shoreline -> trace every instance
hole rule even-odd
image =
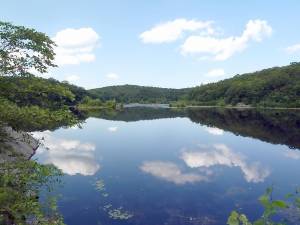
[[[31,159],[31,158],[35,153],[39,146],[40,145],[39,140],[35,139],[29,132],[19,131],[13,130],[10,126],[6,126],[2,128],[2,132],[4,132],[6,136],[6,137],[2,145],[5,151],[0,152],[0,164],[1,162],[10,161],[14,161],[17,157],[21,156],[25,159]]]
[[[169,108],[218,108],[235,109],[271,109],[288,110],[300,110],[300,108],[291,107],[293,108],[285,107],[262,107],[246,106],[204,106],[198,105],[200,106],[192,105],[187,105],[189,106],[180,107],[172,106]]]
[[[300,110],[300,108],[294,107],[265,107],[245,106],[227,106],[207,105],[188,105],[180,107],[181,106],[169,106],[168,104],[154,103],[146,103],[148,104],[136,103],[129,104],[121,103],[123,104],[123,108],[145,107],[146,108],[171,108],[176,109],[195,108],[215,108],[234,109],[264,109],[289,110]],[[102,106],[94,106],[80,107],[76,106],[77,110],[100,109],[105,109],[118,110],[118,108],[114,108]]]

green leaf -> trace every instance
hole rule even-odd
[[[260,219],[256,221],[252,224],[255,225],[266,225],[266,224],[263,219]]]
[[[239,215],[236,211],[232,211],[231,214],[228,219],[227,224],[230,225],[237,225],[241,224],[239,222]]]
[[[269,195],[266,194],[262,195],[259,199],[260,203],[265,207],[267,207],[270,203],[269,199]]]
[[[295,203],[296,207],[300,208],[300,197],[296,197],[298,198],[295,198]]]
[[[244,225],[251,225],[251,224],[246,216],[247,215],[241,214],[239,218],[239,219],[242,223]]]
[[[284,201],[278,200],[276,200],[272,202],[272,206],[280,208],[287,208],[288,207],[286,203]]]

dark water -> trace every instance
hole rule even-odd
[[[59,209],[68,225],[123,224],[161,225],[166,224],[226,224],[229,213],[234,209],[247,214],[250,219],[257,218],[263,211],[257,200],[267,187],[273,185],[275,197],[281,197],[300,186],[300,111],[280,111],[268,110],[264,111],[242,110],[193,109],[184,111],[167,109],[137,108],[129,108],[121,112],[103,111],[90,113],[85,116],[90,116],[80,129],[75,127],[67,129],[61,128],[52,132],[48,131],[34,134],[45,139],[45,145],[50,149],[40,148],[34,157],[43,163],[53,163],[65,173],[63,188],[58,189],[56,194],[60,194]],[[127,219],[110,218],[108,213],[117,208]],[[98,180],[98,191],[95,184]]]

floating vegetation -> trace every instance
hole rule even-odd
[[[103,198],[104,197],[108,197],[110,195],[107,193],[102,193]]]
[[[123,207],[113,208],[113,206],[112,204],[108,204],[103,206],[103,211],[107,212],[108,216],[112,219],[117,220],[127,220],[133,217],[133,214],[128,211],[124,210]],[[100,179],[101,180],[97,180],[95,184],[96,188],[96,190],[98,190],[104,198],[106,198],[110,195],[106,192],[105,184],[104,181]]]
[[[105,184],[103,180],[97,180],[95,184],[96,188],[96,190],[101,191],[101,192],[105,191]]]
[[[116,209],[112,209],[108,211],[108,214],[111,219],[115,219],[124,220],[131,219],[129,218],[134,217],[132,216],[134,215],[129,212],[125,210],[124,211],[122,207],[120,207]]]
[[[103,209],[105,211],[106,211],[112,207],[112,204],[108,204],[104,206]]]

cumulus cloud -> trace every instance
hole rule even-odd
[[[222,69],[216,68],[218,69],[213,69],[206,73],[205,76],[212,77],[221,77],[225,75],[225,71]]]
[[[260,42],[266,37],[270,36],[272,33],[272,28],[267,21],[263,20],[250,20],[246,25],[245,29],[240,36],[232,36],[225,38],[219,38],[211,36],[195,35],[189,36],[185,41],[181,47],[181,52],[184,54],[204,54],[204,57],[210,56],[215,60],[225,60],[229,58],[235,54],[241,52],[246,49],[251,41],[256,42]]]
[[[108,130],[110,132],[114,132],[118,131],[118,127],[109,127]]]
[[[300,158],[300,152],[291,150],[288,150],[288,151],[284,153],[284,157],[285,156],[292,159],[299,160]]]
[[[110,79],[111,80],[118,80],[119,79],[119,75],[115,73],[108,73],[107,75],[106,73],[106,78]]]
[[[38,149],[37,154],[40,158],[45,159],[43,163],[48,164],[52,164],[63,171],[65,173],[69,175],[74,175],[79,174],[87,176],[89,175],[93,175],[100,169],[100,165],[95,160],[94,152],[96,148],[94,144],[87,142],[83,143],[78,140],[70,139],[64,139],[55,137],[48,131],[43,132],[36,132],[33,134],[35,138],[44,140],[42,144],[50,150],[48,150],[41,148]]]
[[[201,168],[205,167],[206,168],[214,166],[218,166],[239,167],[244,175],[245,180],[248,182],[258,183],[259,182],[263,182],[265,178],[270,175],[270,170],[266,168],[261,166],[260,163],[256,162],[250,164],[246,162],[243,156],[232,151],[230,148],[223,144],[217,144],[213,146],[213,149],[205,149],[201,151],[186,151],[182,153],[182,158],[188,167],[195,168]]]
[[[79,80],[81,78],[77,75],[67,75],[65,78],[66,81],[70,82],[74,82]]]
[[[297,44],[290,46],[285,49],[287,53],[292,54],[296,53],[300,53],[300,44]]]
[[[75,29],[68,28],[58,32],[52,39],[58,46],[54,48],[56,55],[55,60],[56,64],[61,65],[72,65],[79,64],[83,62],[91,62],[95,60],[95,56],[94,51],[96,47],[100,45],[99,42],[100,38],[98,34],[90,27]]]
[[[212,22],[210,21],[188,20],[183,18],[179,19],[177,19],[163,23],[159,24],[148,30],[140,34],[140,36],[139,36],[143,43],[166,43],[175,41],[182,37],[183,33],[187,31],[202,31],[202,33],[208,34],[212,34],[214,31],[212,27]]]
[[[177,165],[171,162],[155,161],[148,161],[150,162],[145,162],[141,165],[140,169],[144,172],[161,179],[167,181],[177,184],[182,185],[182,184],[198,182],[199,181],[204,181],[208,179],[204,176],[194,173],[183,173]]]
[[[213,135],[223,135],[224,131],[221,129],[214,127],[206,127],[205,130],[209,133]]]
[[[218,68],[214,68],[216,69],[212,69],[208,71],[208,72],[203,75],[202,84],[206,84],[208,83],[215,82],[221,79],[225,79],[227,77],[225,73],[224,69]],[[208,59],[207,57],[206,59]]]

